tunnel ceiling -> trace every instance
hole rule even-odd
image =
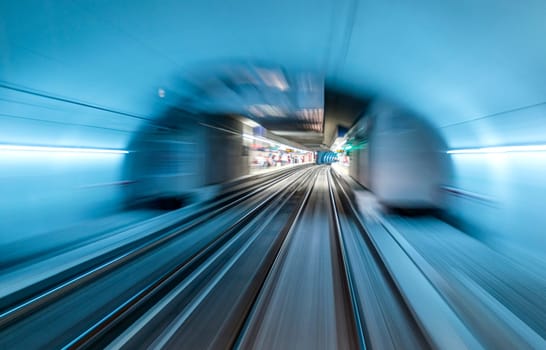
[[[244,116],[255,121],[272,132],[311,148],[315,148],[323,142],[325,121],[324,116],[324,80],[322,74],[315,72],[296,70],[291,71],[275,64],[269,64],[261,62],[243,62],[231,61],[215,65],[210,63],[201,68],[195,67],[183,80],[188,87],[185,94],[181,99],[183,106],[195,113],[205,113],[221,115],[229,114]]]
[[[288,80],[307,74],[330,90],[350,91],[352,95],[388,99],[426,117],[436,126],[442,128],[510,110],[544,102],[546,83],[546,54],[544,18],[546,3],[538,0],[521,3],[505,0],[486,0],[478,2],[425,0],[414,2],[338,0],[274,0],[262,1],[238,0],[163,1],[4,1],[0,3],[0,41],[2,51],[0,69],[4,115],[16,115],[11,89],[52,96],[125,114],[140,116],[144,123],[187,96],[191,85],[186,82],[194,68],[222,62],[266,62],[293,74]],[[292,115],[292,122],[277,122],[268,108],[283,101],[278,100],[258,104],[264,117],[263,123],[306,144],[329,143],[336,125],[349,125],[354,119],[330,109]],[[304,118],[319,119],[322,112],[325,119],[321,130],[303,125]]]

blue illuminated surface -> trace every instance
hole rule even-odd
[[[447,153],[450,154],[492,154],[496,153],[529,152],[542,152],[546,151],[546,145],[520,145],[518,146],[508,146],[486,147],[461,149],[448,150]]]
[[[0,144],[0,152],[31,152],[48,153],[83,154],[93,153],[94,154],[126,154],[130,152],[126,150],[107,149],[89,148],[67,147],[36,146],[14,145],[5,145]]]
[[[162,146],[145,142],[137,152],[133,146],[142,134],[166,136],[173,130],[157,127],[159,121],[193,91],[196,71],[206,71],[222,62],[269,62],[288,71],[312,72],[320,81],[355,94],[382,99],[404,107],[432,125],[448,146],[434,151],[450,159],[451,177],[430,191],[446,197],[442,208],[462,223],[468,233],[522,263],[546,262],[545,224],[546,172],[546,38],[546,1],[519,2],[506,0],[393,2],[346,0],[273,0],[269,1],[219,0],[153,2],[114,0],[110,1],[0,1],[0,194],[0,247],[21,241],[32,242],[33,237],[125,210],[129,195],[168,184],[169,193],[194,184],[179,174],[192,174],[197,179],[204,178],[205,165],[214,164],[226,169],[240,165],[227,156],[231,146],[210,142],[189,140],[175,133]],[[259,93],[245,97],[228,94],[225,99],[236,106],[271,113],[280,109],[272,106],[283,103],[282,95],[270,96],[271,101],[260,100]],[[285,147],[289,147],[262,137],[237,133],[235,146],[242,138]],[[385,173],[395,173],[395,183],[412,182],[410,171],[393,171],[390,167]],[[324,163],[337,162],[337,154],[324,152],[318,159]],[[289,80],[274,83],[282,92],[292,90]],[[136,157],[143,157],[141,172],[131,172]],[[182,149],[191,156],[178,157],[173,150]],[[242,159],[240,147],[234,147],[236,156]],[[202,157],[199,151],[214,149]],[[421,176],[422,166],[414,172]],[[456,190],[441,192],[442,187]],[[219,79],[213,83],[226,85]]]

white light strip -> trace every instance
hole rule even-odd
[[[546,152],[546,145],[522,145],[520,146],[508,146],[488,147],[478,148],[458,149],[448,150],[447,153],[450,154],[484,154],[503,153],[526,152]]]
[[[281,147],[292,149],[296,151],[304,153],[307,152],[311,152],[309,151],[303,150],[289,146],[279,143],[273,141],[262,137],[258,137],[247,134],[243,134],[243,138],[256,141],[267,143],[272,146],[276,146]]]
[[[0,144],[0,152],[9,151],[41,152],[58,153],[89,153],[112,154],[127,154],[130,152],[126,150],[110,149],[83,148],[69,147],[63,147],[41,146],[12,145]]]

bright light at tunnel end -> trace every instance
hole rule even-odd
[[[79,147],[65,147],[43,146],[16,145],[15,145],[0,144],[0,152],[35,152],[58,153],[66,153],[89,154],[127,154],[130,152],[126,150],[114,149],[85,148]]]
[[[510,153],[535,152],[546,152],[546,145],[519,145],[517,146],[507,146],[487,147],[477,148],[455,149],[449,150],[445,153],[450,154],[487,154]]]

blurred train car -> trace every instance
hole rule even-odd
[[[244,157],[242,127],[239,121],[228,116],[202,116],[172,111],[161,121],[162,127],[148,127],[137,135],[131,146],[131,152],[127,159],[128,178],[134,179],[128,190],[127,207],[150,207],[162,209],[175,209],[197,200],[213,196],[219,184],[225,181],[248,173],[248,156]]]
[[[371,106],[367,112],[350,131],[348,135],[354,145],[352,151],[350,174],[363,185],[373,191],[380,202],[389,208],[410,209],[434,209],[442,207],[442,189],[444,184],[448,183],[450,172],[449,158],[445,152],[446,146],[437,131],[423,120],[409,112],[395,107],[382,101]]]

